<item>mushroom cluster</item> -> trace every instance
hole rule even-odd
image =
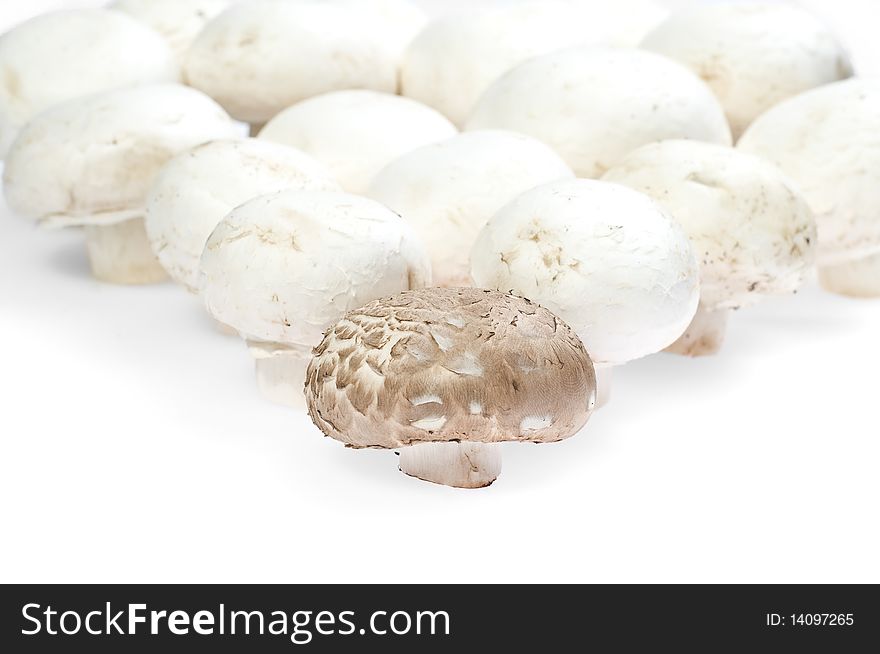
[[[341,186],[350,193],[365,193],[374,177],[390,162],[419,147],[451,138],[458,132],[450,121],[433,109],[405,97],[368,90],[342,90],[315,96],[289,107],[271,119],[259,133],[259,138],[295,147],[311,155],[328,167]]]
[[[565,180],[537,187],[522,194],[498,211],[479,233],[471,254],[473,280],[478,286],[513,290],[546,306],[568,322],[584,342],[599,373],[599,404],[605,404],[610,393],[610,368],[662,350],[679,338],[696,312],[699,294],[698,267],[686,234],[670,215],[648,197],[619,185],[593,180]]]
[[[0,60],[2,67],[0,78],[0,157],[5,156],[20,129],[41,112],[63,102],[94,93],[130,86],[179,81],[180,72],[171,49],[159,34],[121,12],[98,9],[82,9],[55,12],[35,17],[0,36]]]
[[[835,37],[830,28],[805,10],[780,3],[728,1],[702,5],[692,5],[674,14],[644,37],[642,47],[667,56],[681,63],[705,80],[722,104],[735,138],[739,137],[749,124],[763,112],[787,98],[816,87],[850,77],[853,73],[848,54]]]
[[[726,145],[731,144],[731,134],[721,106],[701,79],[674,61],[644,50],[600,47],[581,47],[563,50],[531,59],[513,68],[494,82],[481,97],[466,123],[466,129],[505,129],[531,135],[553,147],[580,177],[597,178],[632,150],[644,144],[667,139],[691,139]]]
[[[279,403],[302,406],[304,373],[312,347],[320,340],[323,330],[347,312],[374,298],[429,285],[430,268],[420,244],[407,223],[392,211],[372,200],[342,192],[293,190],[255,197],[228,213],[211,233],[201,257],[199,287],[209,312],[220,322],[235,329],[245,339],[256,361],[257,381],[263,394]]]
[[[469,253],[480,229],[500,208],[520,194],[540,184],[574,177],[572,171],[554,151],[539,141],[521,134],[496,130],[481,130],[461,134],[444,141],[412,150],[390,163],[375,176],[366,194],[403,215],[419,233],[429,252],[436,285],[442,286],[470,285]]]
[[[147,25],[164,37],[177,59],[181,61],[192,43],[208,22],[230,6],[236,0],[115,0],[109,7],[125,13]]]
[[[233,209],[254,197],[290,189],[334,191],[340,189],[325,167],[301,151],[276,144],[252,139],[210,141],[178,155],[166,163],[158,172],[147,196],[145,211],[146,232],[155,255],[170,277],[195,294],[199,288],[199,262],[207,240],[220,221]]]
[[[818,250],[819,280],[828,290],[846,295],[873,297],[880,296],[880,79],[851,79],[827,85],[796,96],[776,106],[758,118],[744,134],[737,146],[739,150],[760,156],[779,166],[798,185],[815,213],[819,235]]]
[[[636,45],[642,35],[662,19],[664,11],[651,0],[616,0],[610,3],[591,0],[533,0],[486,8],[476,8],[443,16],[432,22],[412,40],[401,64],[400,81],[402,93],[435,108],[459,126],[463,126],[482,93],[500,76],[514,66],[536,56],[546,54],[567,46],[590,45]]]
[[[240,129],[214,100],[191,88],[174,84],[135,87],[92,95],[51,107],[25,125],[6,157],[3,182],[7,204],[16,212],[49,227],[84,226],[91,267],[96,278],[117,283],[149,283],[166,278],[150,247],[144,227],[145,202],[154,176],[169,159],[183,151],[210,140],[240,136]]]
[[[103,9],[81,9],[40,15],[0,36],[0,147],[5,201],[14,212],[46,227],[82,227],[94,277],[110,283],[154,283],[170,277],[199,300],[219,324],[244,339],[255,361],[257,388],[271,401],[307,410],[318,430],[349,447],[396,449],[404,474],[461,489],[489,486],[500,474],[502,442],[552,443],[575,435],[608,399],[613,368],[662,351],[698,356],[719,351],[730,311],[799,289],[816,266],[823,287],[849,296],[880,297],[880,81],[856,76],[845,46],[823,22],[804,10],[773,2],[712,2],[667,13],[655,0],[545,0],[448,13],[432,19],[410,0],[116,0]]]
[[[700,307],[688,330],[668,350],[681,354],[702,355],[717,352],[721,345],[729,311],[757,303],[763,297],[794,293],[802,284],[814,259],[816,228],[812,212],[798,188],[772,164],[729,148],[691,141],[666,141],[639,148],[603,176],[604,180],[629,186],[653,198],[668,211],[685,230],[700,262]]]
[[[332,2],[325,3],[282,0],[254,0],[234,5],[208,23],[184,56],[183,74],[185,82],[215,98],[234,118],[256,125],[264,124],[282,110],[299,101],[322,93],[340,89],[361,88],[394,93],[397,87],[397,62],[400,50],[391,46],[381,19],[363,15],[358,11],[348,11]]]

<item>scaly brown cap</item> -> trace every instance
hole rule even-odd
[[[596,383],[592,362],[575,332],[552,312],[523,298],[500,292],[473,288],[426,288],[378,300],[348,314],[327,331],[308,368],[305,389],[310,415],[317,426],[327,435],[352,447],[396,448],[424,442],[469,441],[489,443],[502,441],[553,442],[574,435],[586,422],[594,406]]]

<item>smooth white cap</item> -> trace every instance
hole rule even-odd
[[[134,87],[88,96],[59,105],[42,113],[24,127],[9,152],[4,171],[4,191],[7,203],[15,212],[51,226],[106,224],[142,217],[147,193],[157,172],[165,162],[178,153],[210,140],[239,137],[240,129],[214,100],[195,90],[175,83]]]
[[[401,54],[418,33],[422,30],[429,21],[428,15],[415,3],[408,0],[310,0],[314,2],[332,2],[352,10],[363,12],[375,22],[376,28],[382,30],[384,39],[389,47],[397,53]]]
[[[236,0],[115,0],[109,7],[125,13],[155,30],[165,38],[177,58],[181,60],[184,54],[207,23],[213,18],[229,7]]]
[[[850,77],[853,73],[848,54],[827,26],[806,11],[796,7],[767,2],[723,2],[690,6],[676,12],[644,38],[641,47],[669,57],[683,64],[706,81],[721,102],[735,136],[739,135],[757,116],[782,100],[812,88]]]
[[[161,264],[173,279],[194,292],[198,291],[200,258],[208,238],[222,218],[234,208],[255,197],[288,189],[315,190],[340,190],[326,168],[306,154],[286,146],[254,139],[213,141],[178,155],[169,161],[158,173],[146,200],[145,227],[153,250]]]
[[[303,101],[285,110],[270,120],[260,133],[258,137],[301,149],[326,165],[345,190],[354,193],[363,193],[380,170],[398,157],[421,146],[446,139],[455,135],[458,131],[442,114],[427,106],[404,97],[367,90],[345,90],[327,93]]]
[[[367,198],[339,192],[285,191],[252,199],[225,216],[209,238],[201,259],[201,292],[209,312],[222,323],[233,327],[249,340],[311,348],[320,342],[323,331],[347,312],[377,298],[430,284],[430,266],[419,241],[404,220],[388,209]]]
[[[479,231],[495,212],[522,192],[544,183],[574,176],[566,164],[550,148],[530,137],[509,132],[487,130],[464,133],[436,144],[424,146],[401,157],[382,170],[374,180],[367,194],[399,213],[411,224],[426,245],[431,258],[435,284],[439,286],[470,286],[469,251]]]
[[[783,102],[759,117],[743,135],[737,146],[741,151],[758,155],[775,163],[797,183],[814,212],[819,232],[819,265],[834,265],[880,253],[880,79],[853,79],[824,86],[804,93]]]
[[[458,125],[463,125],[482,93],[502,74],[530,58],[570,46],[602,44],[635,46],[646,32],[668,13],[651,0],[542,0],[482,8],[450,13],[434,20],[411,42],[401,65],[401,93],[436,108]]]
[[[614,46],[627,47],[636,47],[648,32],[662,22],[671,13],[664,2],[656,0],[566,0],[575,6],[583,20],[593,24],[592,31],[597,23],[607,35],[607,43]]]
[[[0,157],[5,155],[19,130],[41,111],[68,100],[106,90],[141,84],[179,81],[179,70],[171,49],[158,33],[121,12],[101,9],[79,9],[48,13],[31,19],[0,36]]]
[[[795,185],[775,165],[731,148],[692,141],[666,141],[641,147],[605,174],[603,180],[622,184],[646,194],[662,205],[685,230],[700,264],[701,302],[705,310],[733,309],[751,305],[766,296],[792,293],[802,284],[814,261],[817,240],[815,221],[807,203]]]
[[[499,211],[482,230],[472,250],[472,276],[478,287],[511,290],[545,306],[566,321],[579,335],[595,364],[621,364],[665,349],[685,331],[696,311],[699,299],[699,269],[686,234],[665,210],[646,195],[616,184],[591,180],[568,180],[544,185],[522,194]]]
[[[647,143],[674,138],[684,138],[729,145],[732,137],[721,107],[706,84],[681,65],[657,54],[633,49],[587,47],[569,49],[529,60],[503,75],[483,95],[466,125],[467,129],[499,128],[521,132],[542,140],[555,149],[580,177],[599,177],[632,150]]]
[[[396,91],[399,50],[374,17],[331,3],[297,2],[286,0],[254,0],[233,6],[208,23],[187,54],[184,65],[184,80],[217,100],[237,119],[256,124],[264,123],[285,108],[304,99],[329,91],[350,88],[364,88],[394,93]]]

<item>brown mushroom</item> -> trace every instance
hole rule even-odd
[[[407,474],[436,483],[465,488],[486,487],[496,479],[501,468],[500,441],[555,442],[574,435],[585,424],[595,404],[596,382],[592,362],[575,332],[552,312],[523,298],[501,292],[471,288],[430,288],[406,292],[372,302],[350,313],[328,330],[315,350],[307,372],[305,390],[311,418],[325,434],[354,448],[401,448],[400,469]]]

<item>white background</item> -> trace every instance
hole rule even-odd
[[[800,294],[735,314],[724,350],[719,356],[694,360],[663,354],[630,364],[616,373],[613,399],[578,436],[558,445],[505,445],[503,476],[488,490],[462,491],[419,482],[398,473],[393,452],[348,450],[317,432],[306,416],[264,402],[255,391],[250,357],[241,341],[215,332],[196,300],[171,284],[130,288],[101,284],[90,278],[79,232],[41,232],[1,208],[0,218],[0,581],[161,582],[656,582],[879,582],[880,578],[878,367],[880,360],[880,301],[853,300],[825,294],[812,285]]]

